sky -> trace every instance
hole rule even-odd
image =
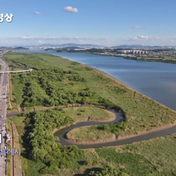
[[[70,43],[91,44],[95,44],[108,46],[112,46],[126,44],[157,45],[163,46],[167,45],[172,46],[176,46],[176,0],[87,0],[89,1],[81,0],[28,0],[30,1],[22,0],[0,0],[0,12],[4,18],[3,22],[0,22],[0,46],[15,45],[25,45],[56,44]],[[4,17],[6,14],[13,15],[11,22],[6,22],[7,18]]]

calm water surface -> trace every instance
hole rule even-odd
[[[31,51],[17,51],[20,52],[37,52],[51,54],[61,56],[68,59],[88,65],[103,71],[124,83],[130,87],[155,100],[175,110],[176,110],[176,64],[161,63],[155,62],[149,62],[139,61],[124,59],[121,57],[105,56],[89,54],[77,53],[64,53],[49,51],[35,51],[29,50]]]

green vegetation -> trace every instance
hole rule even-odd
[[[18,65],[24,65],[35,69],[31,72],[12,75],[13,90],[12,93],[13,103],[15,103],[17,108],[20,103],[22,107],[46,106],[56,106],[77,103],[84,104],[88,103],[89,104],[93,104],[110,106],[113,104],[108,101],[102,98],[94,92],[89,89],[85,82],[85,79],[80,76],[79,74],[74,71],[66,69],[62,69],[51,64],[48,62],[42,60],[44,59],[33,57],[28,57],[27,56],[25,60],[22,53],[17,60],[16,57],[17,55],[12,54],[6,60],[10,63],[10,67],[14,66],[14,64]],[[34,58],[36,60],[34,63]]]
[[[7,155],[7,176],[11,176],[11,155]],[[10,121],[8,118],[7,120],[6,127],[8,134],[12,134],[11,133]],[[11,148],[11,147],[10,143],[7,143],[7,148]]]
[[[49,106],[66,104],[78,102],[83,104],[86,103],[109,106],[110,107],[115,106],[121,108],[125,114],[127,122],[125,124],[125,131],[121,134],[135,134],[145,130],[147,131],[153,128],[162,126],[167,124],[171,124],[175,122],[175,112],[174,112],[168,108],[164,107],[152,100],[138,93],[111,79],[92,69],[88,69],[80,64],[57,56],[53,56],[45,54],[25,54],[9,53],[4,57],[9,64],[24,65],[35,70],[34,71],[21,74],[16,74],[12,75],[13,87],[13,96],[18,106],[22,102],[22,106]]]
[[[96,150],[99,156],[106,159],[107,162],[111,162],[115,164],[124,166],[125,170],[128,174],[138,176],[138,175],[143,176],[149,175],[152,173],[154,173],[155,167],[148,161],[142,156],[140,155],[126,152],[120,153],[122,152],[116,152],[115,149],[111,148],[107,148],[105,149],[98,149]]]
[[[95,126],[91,126],[76,128],[72,130],[67,133],[67,138],[76,142],[90,143],[91,142],[99,142],[111,140],[115,140],[117,136],[117,135],[122,134],[120,133],[124,131],[124,122],[116,122],[112,124],[101,125]]]
[[[116,168],[112,168],[112,167],[107,166],[103,168],[102,168],[97,171],[92,171],[86,176],[127,176],[129,175],[125,173],[120,171]]]
[[[137,176],[144,176],[148,175],[155,176],[171,176],[176,174],[176,163],[175,165],[176,158],[174,154],[176,151],[176,134],[174,134],[167,136],[154,139],[148,141],[140,142],[134,144],[117,147],[112,148],[108,148],[96,149],[96,152],[100,158],[104,158],[105,159],[107,163],[111,163],[114,167],[117,166],[123,169],[127,174]]]
[[[79,104],[86,105],[93,104],[98,106],[115,107],[125,113],[126,120],[123,124],[115,123],[110,125],[96,126],[89,127],[95,132],[101,134],[106,137],[105,134],[109,134],[113,135],[117,133],[126,134],[135,134],[144,130],[150,130],[155,127],[159,127],[166,124],[171,124],[175,122],[175,112],[136,92],[90,68],[85,67],[80,64],[55,56],[40,54],[24,54],[8,53],[5,57],[7,62],[13,67],[16,66],[19,68],[28,67],[33,68],[33,72],[21,73],[12,75],[12,87],[13,103],[17,109],[20,104],[25,109],[33,107],[39,107],[56,108],[52,110],[40,111],[35,111],[13,118],[13,122],[16,126],[20,136],[20,143],[22,147],[22,155],[23,175],[28,176],[34,175],[39,176],[49,174],[63,176],[72,176],[76,174],[91,175],[100,175],[107,174],[107,170],[113,174],[136,176],[152,176],[156,175],[161,176],[165,175],[169,176],[175,173],[175,158],[173,154],[175,152],[175,139],[172,135],[165,138],[160,138],[142,143],[129,145],[116,148],[105,148],[93,150],[81,150],[74,146],[63,147],[60,143],[56,143],[57,138],[52,135],[53,129],[72,124],[76,120],[84,119],[94,113],[93,108],[89,110],[83,107],[77,109],[73,106],[73,114],[70,108],[61,109],[61,106],[65,106]],[[102,114],[95,110],[95,118]]]
[[[104,109],[102,109],[94,107],[74,107],[72,108],[64,108],[64,111],[66,111],[68,115],[72,117],[74,120],[75,121],[84,121],[91,120],[89,121],[94,120],[101,120],[101,121],[105,120],[109,120],[111,118],[115,117],[115,114],[111,112]]]
[[[75,142],[84,143],[90,144],[90,142],[100,142],[108,140],[113,140],[115,139],[115,135],[112,133],[108,131],[98,130],[96,130],[94,126],[90,126],[92,127],[84,127],[76,128],[67,133],[67,138]]]
[[[57,174],[61,168],[71,168],[76,167],[78,160],[82,158],[84,152],[75,146],[62,147],[60,143],[56,143],[57,138],[52,135],[52,132],[54,129],[64,125],[70,124],[74,121],[68,116],[67,116],[65,112],[61,110],[48,110],[46,111],[26,113],[25,126],[27,130],[23,134],[23,128],[18,122],[22,117],[17,117],[13,118],[13,123],[17,124],[17,128],[20,134],[22,134],[21,140],[22,148],[22,153],[23,157],[27,158],[37,163],[42,163],[42,168],[39,168],[38,172],[42,174]]]

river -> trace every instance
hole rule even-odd
[[[97,55],[80,53],[65,53],[50,51],[41,51],[27,50],[25,51],[17,51],[20,52],[25,52],[29,53],[34,52],[44,53],[56,55],[64,57],[74,61],[88,65],[103,71],[124,83],[128,86],[145,95],[174,110],[176,110],[176,64],[153,62],[138,61],[134,60],[124,59],[122,57],[106,56]]]

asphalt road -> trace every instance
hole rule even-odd
[[[5,126],[7,115],[7,96],[8,82],[8,78],[9,74],[0,74],[0,132],[2,135],[0,147],[1,151],[3,149],[5,149],[5,144],[6,128],[6,124]],[[6,156],[0,155],[0,176],[6,176]],[[1,71],[8,71],[9,69],[8,65],[2,60],[2,54],[0,54],[0,59]]]

